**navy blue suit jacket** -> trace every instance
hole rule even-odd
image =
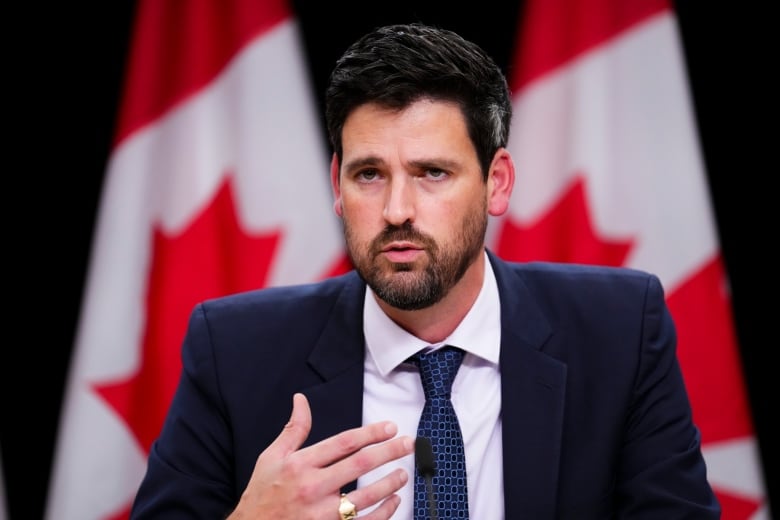
[[[507,519],[553,519],[640,518],[645,519],[720,518],[719,506],[708,483],[700,442],[676,356],[676,335],[658,278],[635,270],[542,263],[508,263],[489,253],[498,283],[501,305],[501,368],[505,510]],[[314,423],[307,445],[361,424],[364,351],[362,312],[366,284],[354,272],[309,285],[270,288],[203,302],[193,310],[182,351],[183,373],[163,428],[149,455],[147,471],[134,502],[132,518],[223,518],[233,509],[248,482],[259,454],[277,437],[290,417],[293,393],[302,391],[310,401]]]

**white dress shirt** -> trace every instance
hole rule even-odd
[[[452,386],[452,400],[462,431],[465,449],[470,518],[499,520],[504,518],[502,446],[501,431],[501,390],[499,364],[500,340],[500,305],[496,280],[486,254],[483,286],[474,304],[458,327],[441,343],[430,345],[399,327],[379,307],[370,288],[366,292],[364,307],[364,332],[367,346],[364,373],[363,425],[388,419],[398,424],[399,435],[415,436],[425,399],[417,367],[403,361],[426,347],[437,348],[445,344],[456,346],[467,352]],[[402,500],[393,520],[413,520],[414,456],[410,456],[384,465],[358,479],[359,488],[386,475],[399,466],[404,468],[409,476],[408,482],[398,493]],[[366,513],[373,507],[358,512]]]

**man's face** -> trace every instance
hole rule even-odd
[[[457,105],[448,102],[421,100],[401,111],[389,110],[374,104],[363,105],[348,116],[342,132],[343,158],[340,170],[332,169],[336,212],[342,216],[348,254],[355,268],[377,295],[391,306],[404,310],[423,309],[440,301],[460,279],[482,252],[487,224],[487,190],[473,145],[468,136],[464,119]]]

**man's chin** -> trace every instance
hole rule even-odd
[[[390,269],[390,274],[400,273],[404,273],[413,272],[418,269],[415,263],[411,262],[388,262]]]
[[[381,270],[374,279],[378,281],[382,285],[386,287],[393,287],[414,286],[418,284],[421,276],[421,272],[412,268],[408,269],[403,269]]]

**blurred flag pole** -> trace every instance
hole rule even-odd
[[[2,458],[0,458],[0,520],[7,520],[8,518],[7,495],[5,487],[5,471],[4,466],[2,462]]]

